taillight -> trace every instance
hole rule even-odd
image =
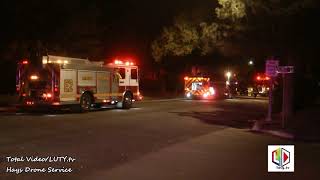
[[[44,93],[43,96],[43,98],[52,98],[52,94],[50,93]]]
[[[34,105],[34,102],[32,101],[26,101],[26,104],[29,105]]]

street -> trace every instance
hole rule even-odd
[[[267,110],[267,101],[262,99],[233,99],[208,101],[198,100],[170,99],[172,100],[161,100],[137,102],[131,110],[113,109],[98,110],[86,113],[77,113],[63,112],[52,114],[41,113],[31,114],[0,113],[0,179],[69,179],[102,179],[106,180],[121,179],[160,179],[184,180],[193,179],[288,179],[319,179],[320,145],[316,143],[293,142],[266,134],[256,133],[250,131],[253,121],[265,117]],[[295,144],[295,173],[267,173],[267,144]],[[24,167],[37,168],[47,167],[64,168],[71,168],[73,172],[65,173],[12,173],[6,172],[7,167],[20,168]],[[27,162],[26,160],[19,162],[8,162],[7,157],[70,157],[75,161],[43,162]]]

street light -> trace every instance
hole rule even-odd
[[[230,85],[230,78],[232,74],[229,70],[228,72],[225,73],[227,74],[225,74],[227,78],[226,84],[227,86]]]
[[[229,71],[226,73],[226,75],[228,79],[228,81],[229,81],[232,73]]]
[[[252,66],[254,63],[251,59],[248,63],[248,65]]]

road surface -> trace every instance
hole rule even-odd
[[[143,180],[157,179],[187,180],[196,179],[205,180],[218,179],[291,179],[320,179],[320,145],[316,143],[293,142],[268,135],[250,132],[253,120],[260,119],[266,115],[267,101],[259,99],[236,99],[216,101],[197,101],[178,99],[168,100],[137,102],[131,110],[111,109],[106,109],[85,113],[77,113],[61,112],[53,114],[40,113],[30,114],[0,113],[0,179],[28,179],[33,180],[42,179],[51,180],[55,179],[114,180],[130,179]],[[267,144],[295,144],[295,173],[267,173]],[[43,162],[28,162],[26,158],[36,158],[34,157],[49,158],[58,161],[50,163],[48,159]],[[73,172],[48,172],[48,167],[54,168],[58,171],[70,170]],[[58,160],[57,157],[62,157],[69,161]],[[27,172],[13,171],[20,168]],[[43,167],[47,172],[40,172]]]

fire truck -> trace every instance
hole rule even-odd
[[[211,99],[214,97],[215,91],[213,87],[210,87],[210,78],[208,77],[197,76],[191,77],[187,77],[187,75],[184,79],[184,86],[185,94],[186,98],[191,99]]]
[[[47,55],[42,57],[42,63],[36,63],[32,62],[27,59],[21,60],[18,64],[16,78],[16,88],[19,99],[19,103],[21,107],[28,107],[51,106],[60,107],[68,105],[75,105],[85,111],[87,111],[95,107],[110,106],[127,109],[131,108],[133,102],[142,99],[139,90],[139,72],[138,67],[131,61],[114,60],[114,62],[106,64],[103,62],[96,62],[85,59]]]
[[[260,96],[264,96],[264,97],[268,95],[269,93],[270,77],[267,76],[263,73],[258,73],[255,78],[253,82],[254,82],[252,86],[250,87],[248,87],[248,95],[251,96],[257,97],[258,95]]]

